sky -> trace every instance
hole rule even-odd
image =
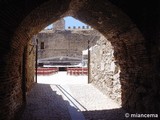
[[[87,26],[87,25],[76,19],[70,16],[66,17],[64,17],[65,23],[65,29],[67,29],[69,25],[72,29],[74,25],[75,26],[76,26],[77,29],[78,27],[79,26]],[[49,25],[48,27],[47,25],[47,28],[51,28],[52,26],[53,25]]]
[[[87,25],[76,19],[72,17],[69,16],[64,18],[66,26],[65,24],[65,28],[69,28],[67,27],[69,26],[73,28],[73,26],[76,26],[76,28],[79,26],[87,26]]]

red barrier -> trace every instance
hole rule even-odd
[[[67,68],[67,74],[74,75],[88,75],[88,68]]]
[[[56,73],[60,70],[57,68],[38,68],[37,70],[37,74],[40,75],[49,75],[55,73]]]

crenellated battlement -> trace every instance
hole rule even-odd
[[[69,26],[65,29],[70,30],[89,30],[94,29],[92,27],[88,26],[77,26],[79,27],[75,26],[71,26],[73,27]]]

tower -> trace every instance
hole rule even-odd
[[[64,30],[65,28],[65,20],[63,18],[53,23],[53,30]]]

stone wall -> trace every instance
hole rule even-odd
[[[117,65],[115,60],[113,54],[114,53],[113,48],[110,43],[111,42],[107,41],[105,37],[101,36],[101,37],[97,42],[97,43],[93,48],[92,46],[90,57],[90,70],[91,68],[90,77],[90,82],[92,83],[105,94],[118,103],[121,104],[121,87],[119,75],[120,71],[120,67]]]
[[[65,28],[65,20],[63,19],[61,19],[53,23],[52,27],[53,25],[53,28],[51,29],[56,30],[64,30]]]
[[[49,31],[45,30],[38,33],[36,38],[37,38],[39,42],[38,47],[38,57],[39,59],[46,58],[62,56],[73,57],[77,57],[77,58],[82,56],[82,51],[87,49],[88,45],[88,40],[92,42],[90,42],[90,46],[96,45],[95,44],[96,42],[99,38],[99,34],[93,34],[97,31],[91,30],[80,30],[76,29],[78,30],[61,30]],[[44,42],[44,49],[41,49],[41,43]],[[94,40],[93,38],[94,36]],[[35,39],[34,37],[33,39]]]
[[[35,50],[34,52],[35,48],[33,47],[35,47],[32,43],[32,41],[29,41],[27,46],[26,53],[26,63],[25,68],[26,74],[25,72],[26,86],[26,91],[29,92],[31,90],[32,86],[35,81],[34,79],[35,71]]]

